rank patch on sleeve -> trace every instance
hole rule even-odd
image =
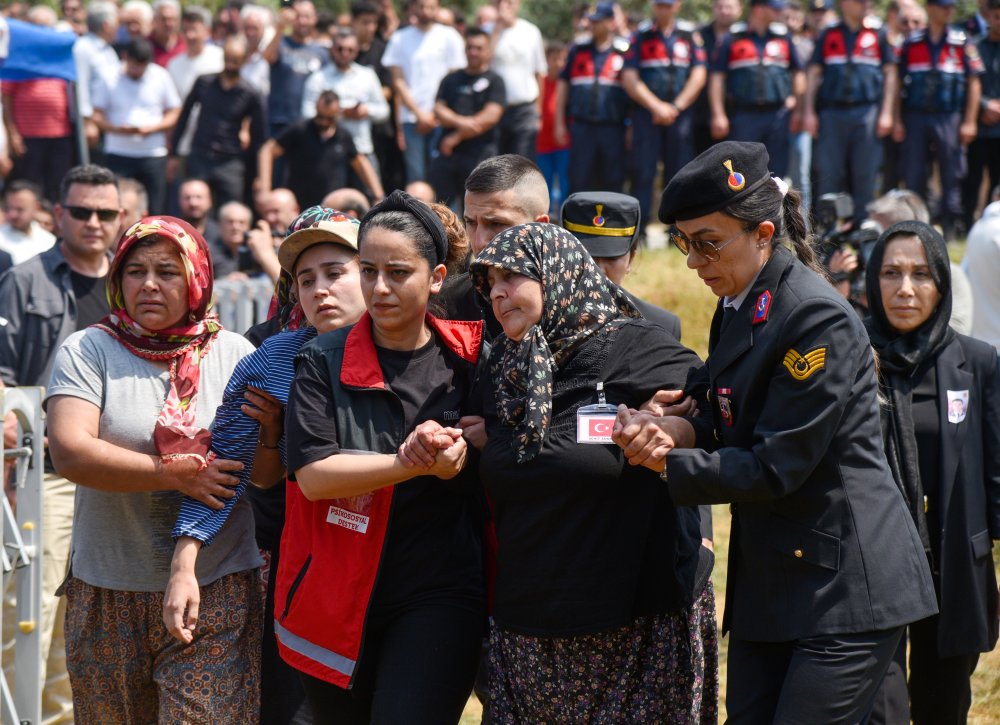
[[[827,347],[816,347],[803,355],[791,348],[786,354],[783,360],[783,365],[795,380],[800,381],[806,380],[825,367],[825,362]]]

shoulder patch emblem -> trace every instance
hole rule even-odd
[[[770,291],[766,289],[758,298],[755,305],[752,321],[752,325],[756,325],[767,321],[772,298]]]
[[[803,355],[793,349],[789,349],[783,360],[783,365],[795,380],[803,382],[825,367],[825,361],[827,346],[814,348]]]

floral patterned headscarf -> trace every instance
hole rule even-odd
[[[114,337],[132,353],[144,359],[169,362],[170,388],[154,429],[154,443],[162,458],[166,461],[195,456],[206,466],[211,439],[210,433],[194,425],[201,363],[212,341],[222,327],[213,311],[213,268],[209,249],[203,237],[185,221],[170,216],[154,216],[141,219],[125,232],[111,264],[107,279],[107,296],[111,313],[95,326]],[[188,288],[188,315],[178,326],[158,331],[147,330],[130,317],[126,309],[122,283],[123,265],[133,249],[142,240],[151,237],[170,242],[180,254]]]
[[[498,415],[503,422],[514,429],[513,445],[518,462],[529,461],[539,453],[544,442],[551,416],[554,373],[586,339],[612,321],[642,316],[624,292],[604,276],[582,244],[569,232],[556,225],[534,222],[501,231],[473,261],[471,272],[476,289],[488,300],[490,291],[487,276],[489,268],[497,268],[523,275],[540,283],[542,288],[543,308],[541,318],[518,343],[502,335],[495,340],[491,360],[491,375],[496,388]]]

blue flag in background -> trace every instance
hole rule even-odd
[[[69,81],[76,81],[76,68],[72,52],[77,36],[71,32],[61,32],[14,19],[8,19],[10,40],[9,45],[9,54],[0,67],[0,80],[24,80],[38,78],[59,78]]]

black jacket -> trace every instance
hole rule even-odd
[[[715,425],[699,431],[699,449],[672,451],[667,458],[670,493],[677,505],[734,502],[724,626],[738,638],[757,641],[787,641],[827,634],[867,632],[892,628],[935,614],[937,608],[929,569],[920,539],[887,464],[882,442],[873,355],[861,320],[831,286],[779,246],[760,273],[750,293],[723,333],[721,303],[713,323],[707,364],[711,378],[710,406]]]
[[[991,539],[1000,539],[1000,372],[995,347],[959,334],[936,358],[935,365],[939,391],[940,465],[938,488],[941,552],[938,564],[941,579],[940,587],[939,656],[946,657],[991,651],[998,641],[998,592],[993,560]],[[947,391],[969,391],[966,417],[957,424],[948,421]]]

